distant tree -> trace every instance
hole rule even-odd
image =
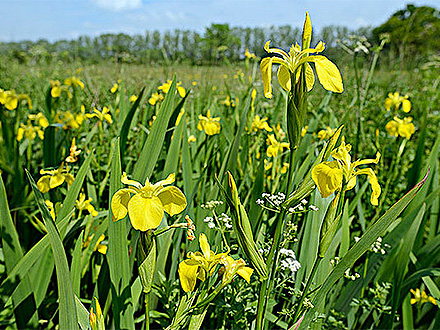
[[[211,26],[206,28],[204,36],[202,40],[202,53],[203,59],[209,62],[215,62],[219,60],[224,56],[228,57],[232,54],[230,50],[240,46],[240,39],[235,36],[230,28],[229,24],[211,24]]]
[[[389,34],[390,45],[391,51],[402,59],[410,56],[419,55],[426,55],[427,53],[440,52],[440,11],[432,7],[422,6],[418,7],[409,3],[406,8],[398,11],[394,14],[383,24],[372,31],[374,37],[378,42],[382,34]]]

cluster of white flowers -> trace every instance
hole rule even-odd
[[[378,237],[376,241],[372,244],[369,250],[370,251],[374,253],[379,253],[383,255],[386,254],[386,248],[390,248],[391,247],[390,245],[385,243],[385,244],[382,245],[382,237]],[[361,239],[358,237],[354,237],[356,243],[357,242]]]
[[[360,274],[359,274],[355,272],[355,273],[350,275],[350,268],[347,268],[347,269],[344,274],[344,277],[353,281],[357,279],[358,278],[360,278]]]
[[[231,229],[232,228],[231,219],[227,214],[223,213],[218,217],[219,222],[220,221],[222,221],[227,229]]]
[[[330,260],[330,263],[333,268],[335,266],[339,263],[340,259],[339,257],[335,257],[335,258]]]
[[[210,216],[208,216],[203,219],[203,220],[206,224],[207,222],[208,227],[212,229],[215,228],[214,218]]]
[[[305,308],[309,309],[313,309],[314,307],[314,306],[311,302],[309,298],[305,298],[303,303],[304,307]]]
[[[275,206],[279,206],[284,202],[285,198],[285,194],[281,192],[277,192],[279,193],[273,195],[268,193],[262,193],[262,198],[266,199],[269,203]],[[257,199],[257,204],[262,205],[264,204],[264,200],[263,202],[261,199]]]
[[[206,209],[212,209],[219,205],[223,204],[223,201],[211,200],[213,201],[209,201],[205,203],[207,204],[203,204],[202,203],[201,208]]]
[[[306,199],[302,199],[300,203],[295,206],[289,208],[288,211],[290,213],[296,213],[310,210],[314,211],[318,211],[318,208],[314,205],[309,205],[308,209],[306,209],[306,206],[308,202]]]
[[[301,265],[296,259],[296,257],[294,251],[287,249],[284,248],[280,249],[280,254],[285,257],[280,262],[280,266],[282,270],[288,269],[293,273],[297,272],[301,267]]]

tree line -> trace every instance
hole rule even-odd
[[[273,46],[288,50],[292,43],[300,40],[300,28],[289,25],[266,27],[234,27],[227,24],[212,24],[202,33],[190,30],[158,31],[146,31],[143,35],[113,34],[103,34],[96,37],[82,36],[76,39],[50,42],[45,40],[0,43],[0,55],[23,62],[32,60],[49,62],[53,60],[98,62],[103,60],[113,60],[118,62],[131,63],[181,62],[192,64],[218,64],[224,61],[234,62],[243,59],[246,48],[260,58],[265,54],[263,46],[267,40],[272,40]],[[359,42],[369,45],[377,44],[385,33],[389,37],[388,50],[402,60],[414,54],[438,53],[440,49],[440,39],[435,37],[440,34],[440,16],[438,10],[431,7],[409,5],[404,9],[397,12],[386,22],[377,28],[365,27],[354,30],[341,26],[327,26],[316,32],[313,44],[322,39],[330,48],[328,56],[340,56],[342,48],[346,50],[347,45],[355,49]]]

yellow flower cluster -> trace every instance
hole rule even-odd
[[[197,128],[198,130],[203,131],[208,135],[212,135],[219,134],[221,129],[221,124],[219,123],[220,119],[220,117],[211,117],[210,111],[208,108],[206,117],[202,115],[199,115],[199,122]]]
[[[238,99],[237,97],[235,100],[233,99],[228,95],[225,100],[221,101],[221,105],[222,104],[228,107],[236,107],[236,104],[237,106],[239,100]]]
[[[37,134],[42,141],[44,138],[44,130],[49,124],[47,119],[41,112],[37,114],[29,114],[27,124],[20,123],[20,127],[18,128],[16,140],[21,141],[25,137],[26,139],[31,140],[35,139]],[[33,125],[32,121],[36,122]]]
[[[82,89],[83,91],[84,87],[84,84],[78,77],[74,76],[67,78],[64,80],[64,84],[63,84],[58,80],[51,80],[49,81],[51,88],[51,94],[52,98],[56,98],[60,97],[63,91],[67,94],[68,98],[72,98],[72,94],[70,90],[69,91],[69,87],[78,87]]]
[[[248,59],[255,59],[256,57],[257,56],[253,53],[249,52],[249,50],[250,49],[246,48],[245,53],[245,58]]]
[[[21,93],[17,95],[15,91],[16,90],[6,90],[6,91],[0,88],[0,104],[4,105],[7,110],[11,110],[11,111],[16,109],[22,100],[26,101],[28,105],[28,107],[31,111],[33,109],[31,100],[29,96]]]
[[[59,124],[63,125],[63,129],[78,129],[82,124],[84,120],[85,116],[84,111],[85,113],[85,109],[84,106],[81,106],[82,111],[80,113],[74,114],[68,110],[66,111],[58,111],[55,116],[54,121],[55,122]]]
[[[188,258],[180,263],[178,271],[181,285],[183,290],[186,292],[190,292],[194,291],[197,279],[203,281],[214,274],[216,266],[220,264],[224,266],[224,271],[222,277],[222,285],[225,285],[231,281],[234,277],[237,274],[244,278],[250,284],[250,278],[253,272],[252,268],[245,266],[245,263],[243,259],[236,260],[229,255],[229,251],[227,252],[217,254],[211,250],[206,235],[202,233],[199,237],[199,242],[202,252],[188,252]]]
[[[171,86],[172,82],[171,80],[166,80],[168,81],[164,83],[158,87],[158,90],[162,92],[156,92],[152,94],[148,102],[153,106],[164,99],[164,94],[167,94]],[[183,82],[179,81],[176,86],[177,90],[177,92],[182,98],[185,97],[186,93],[185,88],[181,86]]]
[[[77,158],[78,156],[81,152],[82,151],[78,149],[76,145],[76,140],[77,139],[73,138],[70,149],[70,153],[68,157],[67,157],[65,161],[69,163],[73,163],[77,161]]]

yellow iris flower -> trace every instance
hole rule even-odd
[[[77,148],[75,141],[76,142],[75,136],[72,141],[70,149],[70,153],[68,157],[67,157],[65,161],[69,163],[73,163],[77,161],[77,157],[81,152],[81,150]]]
[[[329,127],[325,127],[327,128],[325,129],[320,130],[317,134],[317,136],[322,142],[322,140],[326,140],[330,138],[335,133],[337,129],[335,128],[333,129]]]
[[[107,251],[107,245],[100,243],[105,239],[105,235],[103,233],[98,239],[96,244],[94,248],[94,251],[98,251],[100,253],[105,255]],[[94,236],[94,234],[91,234],[83,244],[84,249],[85,248],[89,246]]]
[[[45,193],[52,189],[61,185],[66,181],[69,186],[73,183],[74,177],[68,172],[69,168],[64,169],[64,163],[62,163],[58,169],[54,170],[45,170],[41,169],[39,174],[44,175],[37,181],[37,186],[42,193]]]
[[[309,63],[314,63],[318,78],[321,84],[326,90],[341,93],[343,89],[342,77],[336,65],[322,55],[309,55],[323,52],[325,48],[325,43],[321,41],[317,44],[315,48],[310,48],[312,28],[308,13],[306,13],[306,18],[303,31],[303,42],[302,49],[298,44],[292,45],[288,53],[281,49],[273,48],[269,48],[270,40],[266,42],[264,49],[270,54],[275,54],[280,56],[274,56],[263,58],[260,65],[263,82],[264,92],[266,98],[272,98],[272,88],[271,84],[272,68],[273,63],[280,64],[277,75],[281,87],[287,91],[291,91],[291,85],[292,75],[298,82],[300,75],[302,69],[302,65],[305,65],[305,70],[307,89],[309,92],[313,87],[315,78],[313,71]]]
[[[219,122],[220,121],[220,117],[211,117],[210,111],[208,108],[206,117],[202,115],[199,115],[199,122],[197,128],[198,130],[203,131],[208,135],[212,135],[219,134],[221,129],[221,126]]]
[[[278,151],[282,153],[284,148],[290,149],[289,148],[289,143],[285,142],[280,142],[276,140],[275,136],[272,134],[268,136],[267,141],[268,147],[266,152],[268,157],[275,157],[278,155]]]
[[[69,86],[80,87],[82,89],[84,89],[84,84],[80,79],[75,76],[72,76],[72,77],[65,79],[64,84]]]
[[[2,89],[0,89],[0,104],[2,104],[9,110],[14,110],[18,107],[19,103],[23,100],[26,100],[28,104],[28,108],[31,110],[33,109],[31,100],[29,96],[21,93],[17,95],[15,91],[16,90],[9,90],[5,91]]]
[[[180,263],[178,271],[182,289],[186,292],[190,292],[194,290],[197,279],[203,281],[214,273],[215,269],[218,264],[222,264],[225,268],[222,280],[222,284],[226,284],[231,281],[236,274],[240,275],[242,277],[249,283],[253,271],[250,267],[246,267],[243,259],[236,260],[229,256],[229,251],[217,254],[211,250],[206,235],[202,233],[199,237],[199,242],[202,252],[188,252],[188,258]]]
[[[84,193],[80,193],[79,198],[75,203],[76,208],[81,211],[86,210],[93,216],[97,216],[99,214],[98,213],[95,209],[91,203],[92,199],[93,198],[90,198],[86,200],[86,196]]]
[[[63,129],[77,129],[80,127],[84,120],[85,115],[84,112],[85,110],[82,106],[82,110],[81,113],[75,114],[74,114],[69,111],[58,111],[56,115],[54,120],[55,122],[63,125]]]
[[[268,125],[267,121],[267,117],[262,118],[261,119],[259,115],[256,115],[253,120],[251,127],[251,131],[257,132],[259,130],[266,130],[267,132],[271,132],[274,130]]]
[[[410,303],[413,304],[419,303],[422,304],[429,302],[435,305],[437,305],[437,303],[436,299],[431,296],[428,296],[426,292],[423,290],[422,292],[418,287],[416,290],[410,289],[410,291],[414,296],[414,297],[410,299]]]
[[[163,95],[156,92],[152,94],[148,102],[152,105],[154,106],[158,102],[162,101],[164,99]]]
[[[248,59],[255,59],[256,57],[257,56],[253,53],[249,52],[249,50],[250,49],[246,48],[245,53],[245,57]]]
[[[31,120],[33,120],[37,122],[40,127],[45,128],[48,126],[49,126],[49,122],[43,113],[39,112],[39,113],[35,115],[36,114],[29,114],[28,117]]]
[[[115,82],[110,90],[111,93],[116,93],[114,92],[118,91],[119,87],[120,86],[116,83]]]
[[[388,132],[390,136],[396,137],[400,135],[400,136],[405,138],[409,140],[411,136],[411,135],[415,133],[415,127],[413,123],[412,122],[412,117],[406,117],[402,120],[395,116],[394,119],[387,123],[385,127],[386,131]]]
[[[62,91],[62,87],[60,81],[58,80],[50,80],[51,90],[51,94],[52,98],[56,98],[60,97]]]
[[[167,80],[167,82],[158,87],[159,90],[163,90],[161,91],[166,94],[169,90],[171,86],[172,82],[171,80]],[[176,86],[177,90],[177,91],[182,98],[185,97],[186,93],[185,89],[181,86],[183,82],[179,81]]]
[[[157,228],[163,219],[164,211],[171,216],[181,213],[186,208],[187,204],[185,195],[181,192],[179,188],[173,186],[163,187],[171,184],[175,181],[175,177],[174,173],[169,175],[166,179],[152,185],[147,178],[144,187],[137,181],[128,179],[125,173],[121,177],[121,182],[131,187],[121,189],[114,194],[111,201],[111,208],[115,222],[122,219],[128,214],[133,227],[138,230],[145,231],[152,229]]]
[[[332,193],[341,189],[344,182],[346,183],[345,190],[351,190],[356,184],[356,176],[364,174],[367,175],[370,184],[372,188],[371,204],[377,206],[378,204],[378,198],[382,192],[376,175],[371,168],[357,169],[355,168],[361,165],[378,164],[380,157],[380,153],[378,152],[375,159],[370,159],[358,160],[352,163],[350,153],[351,147],[350,143],[346,145],[344,139],[343,139],[340,146],[331,153],[332,157],[336,160],[323,162],[315,166],[312,170],[312,178],[321,194],[323,198],[329,197]]]
[[[408,95],[402,96],[397,92],[393,93],[389,93],[387,98],[385,100],[385,106],[386,110],[391,110],[391,108],[398,109],[402,104],[402,110],[407,113],[410,112],[411,108],[411,103],[408,99]]]
[[[34,140],[38,134],[39,137],[42,141],[44,138],[44,131],[39,127],[41,126],[33,126],[33,125],[29,119],[26,125],[22,123],[20,125],[17,132],[17,138],[16,136],[17,141],[21,141],[24,137],[29,140]]]
[[[90,119],[90,118],[97,117],[100,122],[106,121],[110,124],[112,123],[112,119],[110,114],[109,112],[110,110],[106,107],[104,106],[102,110],[103,111],[100,111],[95,108],[93,110],[94,113],[90,114],[86,114],[85,116]]]

